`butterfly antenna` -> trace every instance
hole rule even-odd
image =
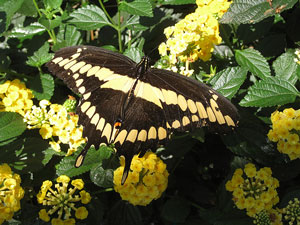
[[[75,167],[77,168],[81,166],[82,165],[86,155],[91,145],[92,144],[87,143],[84,148],[77,157],[75,163]]]

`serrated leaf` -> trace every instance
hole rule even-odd
[[[94,5],[88,5],[86,6],[78,9],[71,13],[69,16],[73,18],[68,22],[73,24],[78,28],[84,30],[92,30],[100,28],[106,25],[111,25],[111,24],[103,11],[98,7]]]
[[[41,47],[35,52],[34,52],[33,56],[28,57],[28,60],[26,61],[27,65],[29,65],[35,67],[40,67],[45,63],[51,60],[54,54],[53,53],[49,53],[49,46],[48,42],[44,42],[46,43]]]
[[[0,34],[6,30],[10,24],[12,18],[22,5],[24,1],[25,0],[1,0],[0,3]]]
[[[132,48],[127,49],[124,51],[124,55],[130,58],[134,61],[138,63],[139,62],[140,62],[143,55],[142,51],[139,49],[134,47],[130,47]]]
[[[23,27],[17,27],[13,28],[11,32],[8,36],[10,38],[17,38],[22,40],[27,39],[29,39],[36,35],[44,33],[46,30],[44,26],[37,22],[33,22],[35,23],[31,23],[29,26]]]
[[[7,142],[5,143],[11,142],[8,140],[14,140],[12,139],[22,134],[26,129],[26,123],[24,123],[23,118],[20,114],[12,112],[0,112],[0,142]]]
[[[105,188],[113,187],[113,183],[114,171],[111,169],[106,169],[106,170],[101,166],[103,165],[99,165],[90,170],[90,178],[93,183],[100,187]]]
[[[101,165],[101,161],[99,160],[100,156],[100,150],[96,151],[94,148],[90,148],[85,158],[83,165],[78,168],[75,168],[74,166],[77,155],[75,155],[64,157],[56,167],[56,172],[58,176],[62,175],[66,175],[71,177],[79,175],[86,172],[90,170],[98,165]],[[76,151],[80,152],[82,148],[80,148]]]
[[[43,0],[43,2],[45,6],[46,9],[50,11],[51,10],[56,9],[60,7],[62,3],[62,0]]]
[[[219,72],[211,79],[209,83],[213,85],[212,87],[227,98],[230,99],[233,97],[243,83],[246,78],[246,77],[248,70],[242,67],[233,67],[225,69]]]
[[[194,4],[197,2],[194,0],[163,0],[161,4],[164,5],[179,5],[190,4]]]
[[[261,78],[262,79],[264,79],[270,76],[271,74],[270,68],[268,64],[266,59],[260,54],[260,52],[254,49],[248,48],[249,49],[241,50],[237,50],[235,56],[236,60],[240,66],[244,67],[255,75]]]
[[[129,1],[123,0],[125,1],[121,1],[119,7],[120,10],[123,11],[127,12],[133,15],[145,16],[149,17],[153,17],[153,13],[152,6],[149,0],[137,0]]]
[[[269,107],[270,106],[283,105],[289,103],[291,103],[295,101],[296,96],[299,96],[299,92],[293,84],[286,80],[278,77],[269,77],[255,83],[254,85],[250,87],[247,94],[244,98],[240,103],[241,106]]]
[[[39,18],[38,22],[42,25],[48,30],[51,30],[61,25],[62,23],[62,18],[59,16],[57,16],[53,19],[49,19],[45,17],[43,17]]]
[[[42,74],[44,73],[40,74],[36,78],[27,83],[28,87],[32,90],[34,97],[38,99],[39,100],[44,100],[42,99],[50,100],[53,94],[54,90],[54,80],[52,76],[48,74]]]
[[[286,52],[277,58],[273,63],[273,67],[275,72],[275,76],[289,81],[293,84],[295,84],[298,78],[297,79],[296,71],[298,66],[294,59],[295,56],[293,52]]]
[[[291,8],[298,0],[280,0],[276,1],[256,0],[234,0],[227,12],[221,17],[220,23],[235,24],[256,23],[266,18]]]
[[[55,44],[52,48],[53,51],[55,51],[61,48],[71,46],[80,45],[82,42],[82,36],[80,32],[81,31],[78,31],[76,27],[72,25],[61,25],[59,29],[59,31],[57,35],[57,44]]]

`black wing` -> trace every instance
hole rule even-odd
[[[166,117],[167,127],[172,130],[186,131],[194,128],[207,126],[210,131],[221,133],[225,133],[234,129],[237,125],[239,118],[238,112],[235,106],[226,98],[208,86],[204,84],[170,71],[155,69],[149,69],[148,71],[141,80],[148,84],[152,87],[152,96],[157,99],[152,102],[159,102],[164,111]],[[149,93],[143,93],[144,96],[149,95]]]

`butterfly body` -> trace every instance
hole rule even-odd
[[[238,121],[237,109],[230,101],[206,85],[173,72],[149,67],[149,61],[146,56],[137,64],[126,56],[100,48],[89,46],[74,46],[59,50],[51,61],[47,63],[50,72],[60,78],[75,92],[81,94],[81,99],[77,109],[80,124],[84,126],[83,135],[89,140],[83,151],[76,160],[76,167],[80,166],[89,147],[93,145],[97,148],[102,143],[108,144],[113,143],[119,155],[125,155],[125,166],[122,183],[126,181],[132,158],[135,154],[143,155],[149,149],[155,150],[157,145],[166,143],[170,134],[174,131],[186,131],[205,126],[216,132],[226,132],[235,128]]]

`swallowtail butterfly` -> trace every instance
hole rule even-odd
[[[170,71],[149,67],[149,60],[146,56],[137,64],[126,56],[101,48],[90,46],[75,46],[63,48],[56,52],[54,58],[46,64],[50,72],[63,80],[66,85],[75,92],[82,94],[77,110],[79,117],[79,124],[84,125],[83,134],[87,139],[87,144],[77,158],[75,166],[80,167],[88,150],[92,144],[97,149],[101,143],[109,144],[113,143],[119,155],[123,155],[125,159],[125,167],[122,179],[122,185],[127,178],[132,158],[137,153],[141,158],[148,149],[155,150],[159,144],[165,144],[170,134],[174,131],[186,131],[206,126],[211,130],[224,133],[235,128],[238,122],[238,111],[231,102],[211,88],[204,84]]]

